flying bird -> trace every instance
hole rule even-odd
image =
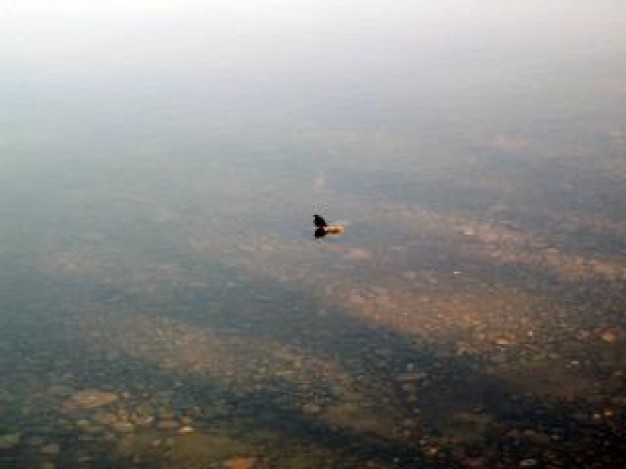
[[[323,237],[327,235],[339,235],[345,233],[345,228],[340,225],[329,225],[323,217],[315,213],[314,217],[314,225],[316,228],[314,234],[315,238],[319,238]]]

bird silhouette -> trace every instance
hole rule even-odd
[[[323,217],[317,214],[314,214],[314,225],[316,228],[314,234],[315,238],[320,238],[330,234],[331,235],[336,235],[343,234],[345,230],[344,226],[338,225],[329,225]]]

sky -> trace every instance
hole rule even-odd
[[[1,60],[0,95],[5,112],[0,121],[7,128],[32,127],[38,118],[43,124],[69,116],[71,126],[77,126],[86,115],[111,114],[103,125],[113,126],[121,116],[135,114],[137,120],[148,120],[152,113],[166,109],[163,119],[179,119],[182,126],[207,110],[223,117],[230,109],[235,119],[254,114],[293,116],[298,119],[327,119],[326,107],[353,120],[368,113],[387,122],[427,108],[427,113],[461,113],[465,102],[477,109],[507,99],[517,100],[509,108],[533,103],[568,103],[569,112],[579,107],[603,109],[620,107],[626,97],[626,2],[619,0],[436,0],[117,0],[0,0],[0,56]]]
[[[392,1],[370,0],[211,0],[93,0],[88,2],[73,0],[23,0],[19,2],[2,0],[0,4],[0,13],[4,18],[0,34],[0,53],[6,66],[18,73],[48,73],[77,72],[107,76],[155,67],[159,61],[162,67],[184,73],[190,67],[233,75],[258,70],[270,73],[288,73],[296,65],[311,73],[317,68],[386,66],[399,68],[402,64],[458,60],[472,60],[485,63],[501,60],[504,55],[519,63],[531,61],[538,55],[556,60],[573,56],[615,56],[626,53],[626,4],[617,0],[553,0],[549,2],[533,0],[446,0],[442,1],[396,0]]]

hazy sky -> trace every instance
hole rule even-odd
[[[309,73],[320,67],[342,67],[399,66],[408,62],[452,60],[502,61],[505,55],[512,62],[528,62],[540,57],[595,55],[617,57],[626,55],[626,3],[619,0],[507,0],[391,0],[89,0],[0,0],[0,52],[4,66],[16,71],[57,73],[76,70],[86,74],[118,75],[128,71],[138,71],[145,67],[185,72],[190,68],[232,74],[260,70],[271,73],[298,73],[294,66],[306,67]]]
[[[83,115],[103,113],[111,106],[111,115],[167,108],[180,110],[221,108],[243,117],[250,108],[257,112],[283,107],[290,114],[305,114],[309,109],[347,108],[353,118],[368,113],[381,117],[425,107],[428,99],[437,110],[456,100],[472,99],[481,106],[492,96],[517,96],[518,102],[545,102],[548,98],[570,103],[583,98],[599,108],[626,98],[626,1],[617,0],[161,0],[0,0],[0,61],[0,98],[9,113],[47,112],[57,117],[71,109],[82,108]]]
[[[224,144],[226,159],[230,158],[229,145],[247,145],[252,156],[264,145],[279,149],[285,140],[305,149],[307,132],[312,129],[310,139],[324,146],[337,133],[336,141],[367,147],[373,133],[414,141],[451,141],[456,134],[469,143],[484,136],[513,135],[513,142],[533,136],[544,145],[545,135],[556,141],[575,141],[582,129],[594,138],[624,133],[626,101],[626,0],[0,0],[0,162],[5,175],[10,163],[31,169],[62,158],[161,153],[176,157],[190,148],[200,153],[207,143]]]

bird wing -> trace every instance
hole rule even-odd
[[[314,214],[314,224],[316,227],[321,228],[325,227],[328,225],[324,218],[316,214],[315,216]]]

